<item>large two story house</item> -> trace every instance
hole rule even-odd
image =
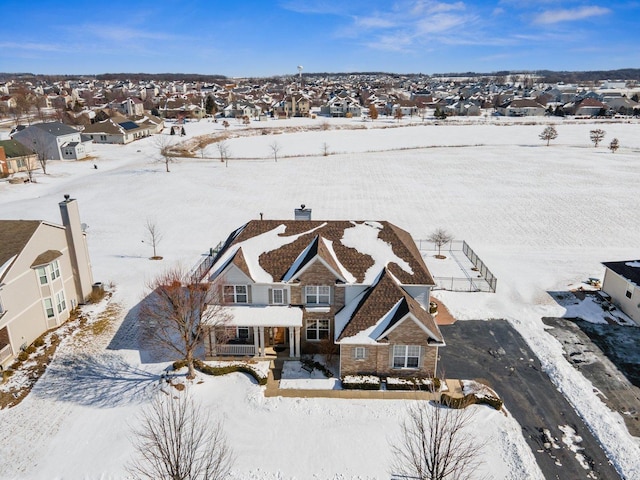
[[[207,279],[218,290],[220,301],[232,320],[223,327],[212,325],[204,342],[207,357],[234,355],[264,356],[267,346],[287,351],[290,357],[334,349],[340,353],[340,375],[365,374],[388,376],[435,377],[439,347],[444,346],[444,340],[434,318],[428,313],[430,294],[434,282],[416,246],[408,232],[386,221],[313,221],[309,218],[294,220],[252,220],[231,233],[215,258]],[[300,219],[305,217],[305,208],[295,211]]]
[[[71,310],[77,305],[84,302],[93,289],[93,278],[85,235],[82,230],[77,202],[68,196],[59,204],[62,220],[62,225],[39,220],[0,220],[0,369],[11,363],[12,359],[44,332],[61,324],[69,318]]]

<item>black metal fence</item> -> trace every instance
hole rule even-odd
[[[468,244],[462,240],[453,240],[438,247],[435,243],[429,240],[414,240],[420,251],[440,251],[449,252],[452,257],[457,261],[460,266],[461,273],[464,273],[464,277],[455,277],[435,276],[433,277],[436,282],[436,288],[453,291],[486,292],[495,293],[497,285],[497,279]],[[466,258],[470,261],[473,266],[472,271],[478,275],[474,277],[468,273],[456,256],[454,252],[462,252]]]

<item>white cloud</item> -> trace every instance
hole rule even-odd
[[[609,14],[611,10],[605,7],[591,6],[586,6],[573,9],[568,9],[548,10],[534,17],[534,23],[539,24],[552,24],[569,21],[575,21],[591,17]]]
[[[355,24],[357,27],[368,28],[391,28],[397,26],[397,23],[391,20],[376,16],[374,17],[355,17]]]

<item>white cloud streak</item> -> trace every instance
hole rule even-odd
[[[534,23],[544,25],[555,24],[555,23],[576,21],[592,17],[602,16],[611,13],[610,9],[604,7],[590,6],[578,7],[580,8],[569,9],[548,10],[534,17]]]

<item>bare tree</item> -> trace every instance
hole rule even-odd
[[[228,167],[228,161],[230,154],[230,152],[228,144],[225,140],[222,140],[217,143],[218,154],[219,152],[220,161],[225,163],[225,166]]]
[[[558,135],[557,131],[554,126],[547,126],[539,136],[540,140],[544,140],[547,142],[547,146],[549,146],[550,141],[556,139]]]
[[[321,145],[322,156],[328,156],[330,153],[329,145],[325,142]]]
[[[47,175],[47,165],[50,155],[48,150],[48,146],[45,139],[44,134],[38,127],[32,127],[32,134],[31,139],[33,147],[32,147],[35,154],[44,174]]]
[[[619,141],[617,138],[613,138],[608,147],[612,153],[615,153],[619,147]]]
[[[24,168],[27,174],[30,184],[34,181],[33,175],[34,171],[38,169],[38,163],[37,158],[35,158],[31,155],[27,154],[24,158]]]
[[[146,285],[150,293],[140,304],[139,317],[147,339],[153,345],[168,349],[186,362],[188,369],[187,378],[195,378],[195,352],[202,343],[205,334],[211,328],[225,325],[231,319],[219,300],[219,285],[203,283],[194,280],[182,269],[177,267],[168,269]]]
[[[449,233],[443,229],[439,228],[428,237],[428,240],[432,242],[436,245],[438,249],[438,253],[437,258],[445,258],[441,254],[441,247],[445,244],[450,242],[453,240],[453,236]]]
[[[174,156],[172,150],[174,144],[170,136],[161,133],[154,136],[153,142],[158,151],[160,157],[160,161],[164,163],[167,174],[170,173],[169,164],[174,162]]]
[[[227,477],[234,462],[234,454],[227,441],[221,421],[213,421],[210,415],[185,392],[174,397],[161,394],[156,395],[149,406],[141,415],[140,424],[133,429],[134,438],[132,443],[138,455],[135,461],[127,467],[130,473],[136,477],[157,480],[220,480]]]
[[[599,144],[604,138],[606,133],[604,130],[600,129],[595,129],[590,131],[590,138],[596,148]]]
[[[394,458],[392,469],[395,475],[403,475],[407,478],[422,480],[463,480],[471,478],[477,468],[482,462],[480,455],[482,447],[475,439],[470,429],[475,411],[470,408],[454,409],[449,408],[440,402],[414,401],[408,409],[407,417],[401,427],[401,437],[391,445]]]
[[[147,219],[145,225],[146,238],[146,242],[152,246],[153,250],[153,255],[152,259],[156,260],[163,258],[157,256],[157,247],[163,237],[162,233],[154,220]]]
[[[399,105],[394,114],[394,118],[399,121],[403,118],[404,115],[401,108],[400,109]]]
[[[277,162],[277,158],[278,154],[281,150],[281,146],[278,142],[274,140],[269,146],[270,149],[273,154],[275,162]]]

